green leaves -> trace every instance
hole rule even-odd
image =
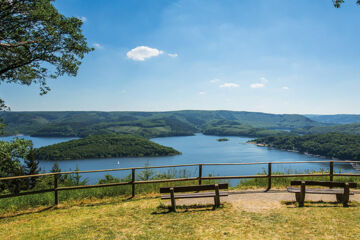
[[[340,8],[341,6],[342,3],[343,5],[344,1],[345,0],[332,0],[333,2],[334,7],[336,8]],[[360,5],[360,0],[357,0],[356,3]]]
[[[56,78],[66,74],[72,76],[76,76],[78,69],[85,54],[90,52],[94,49],[88,47],[86,40],[81,31],[82,21],[74,17],[66,17],[60,14],[52,4],[53,0],[0,0],[0,82],[3,81],[27,85],[37,83],[40,85],[41,95],[47,93],[50,89],[47,85],[46,81],[50,78]]]
[[[344,3],[344,0],[333,0],[334,7],[336,8],[340,8],[342,3]]]
[[[30,174],[29,175],[38,173],[38,162],[34,159],[33,152],[33,146],[32,141],[21,139],[15,139],[9,142],[4,141],[0,141],[0,177],[7,177]],[[1,181],[0,184],[0,192],[6,189],[13,193],[17,193],[21,190],[31,188],[35,186],[35,179],[24,179]]]

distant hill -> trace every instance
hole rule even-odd
[[[333,132],[340,133],[344,133],[354,135],[360,135],[360,123],[355,123],[351,124],[348,124],[331,126],[323,127],[313,127],[305,129],[299,129],[293,130],[293,133],[302,134],[311,134],[326,133]]]
[[[309,117],[308,118],[318,122],[333,124],[343,124],[360,123],[360,114],[346,114],[326,115],[314,115],[308,114],[310,115],[303,115],[307,117]]]
[[[271,114],[254,112],[232,111],[207,111],[186,110],[182,111],[158,112],[43,112],[1,112],[0,116],[7,125],[5,128],[5,135],[11,135],[22,134],[43,137],[85,137],[90,135],[107,134],[111,133],[122,134],[128,134],[146,137],[146,138],[157,137],[187,135],[192,135],[197,132],[202,132],[213,135],[223,135],[229,134],[243,136],[264,136],[275,133],[280,130],[308,129],[313,127],[326,126],[327,124],[314,121],[301,115],[291,114]],[[269,131],[276,130],[276,132]]]
[[[247,124],[243,124],[239,121],[222,119],[223,120],[217,120],[209,121],[202,131],[205,135],[228,136],[235,136],[258,137],[271,136],[275,135],[288,134],[288,132],[284,131],[265,129],[266,128],[253,127]]]
[[[172,148],[163,146],[141,137],[114,135],[99,135],[95,136],[91,136],[81,139],[68,141],[35,149],[35,158],[41,160],[68,160],[77,159],[100,158],[125,157],[168,156],[180,154],[181,153]]]

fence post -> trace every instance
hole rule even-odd
[[[132,186],[132,197],[136,196],[135,195],[135,177],[136,177],[135,173],[135,169],[133,167],[132,172],[132,182],[131,180]]]
[[[59,202],[58,197],[58,189],[57,191],[58,185],[58,174],[55,174],[54,177],[54,200],[55,206],[57,206]]]
[[[202,164],[199,164],[199,185],[202,185]]]
[[[272,181],[271,183],[272,179],[272,174],[271,176],[272,172],[272,163],[269,162],[268,165],[268,186],[266,190],[264,191],[268,191],[271,189]]]
[[[331,161],[330,164],[330,181],[333,182],[334,167],[334,162]],[[330,188],[332,188],[331,186]]]

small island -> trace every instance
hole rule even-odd
[[[217,139],[218,142],[229,141],[229,139],[227,138],[221,138]]]
[[[346,160],[360,160],[360,136],[341,133],[325,133],[323,134],[312,134],[300,136],[293,136],[289,135],[283,136],[276,136],[260,138],[252,140],[247,143],[252,143],[259,146],[276,148],[282,150],[307,154],[335,159]]]
[[[72,140],[35,149],[35,157],[39,160],[71,160],[78,159],[101,158],[130,157],[146,157],[167,156],[171,156],[181,154],[180,152],[170,147],[163,146],[153,142],[145,138],[127,135],[116,135],[110,134],[108,135],[100,135],[90,136],[82,139]]]

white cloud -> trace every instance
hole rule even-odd
[[[251,89],[252,88],[261,88],[265,87],[268,82],[270,82],[264,77],[262,77],[261,76],[260,81],[259,83],[256,83],[250,84]]]
[[[216,78],[211,80],[210,79],[210,83],[216,83],[220,81],[221,80]]]
[[[82,17],[76,17],[83,22],[83,23],[87,21],[87,18],[84,16],[80,16]]]
[[[268,83],[268,81],[265,77],[261,77],[260,80],[260,82],[264,84]]]
[[[143,61],[149,58],[151,58],[157,56],[158,56],[164,53],[163,51],[155,48],[151,48],[146,46],[139,46],[127,52],[127,57],[135,61]]]
[[[285,86],[283,86],[282,89],[285,90],[289,90],[289,87]]]
[[[207,93],[202,91],[201,91],[200,90],[199,95],[205,95]]]
[[[168,56],[174,58],[178,57],[178,54],[176,53],[173,54],[169,53]]]
[[[261,83],[253,83],[255,84],[251,84],[250,87],[253,88],[261,88],[265,87],[265,84]]]
[[[98,49],[103,49],[104,48],[101,44],[97,43],[94,43],[93,46],[94,47]]]
[[[225,83],[219,86],[221,88],[234,88],[239,87],[239,85],[235,83]]]

